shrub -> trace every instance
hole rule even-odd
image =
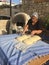
[[[49,16],[42,18],[43,23],[43,27],[44,26],[46,30],[49,30]]]

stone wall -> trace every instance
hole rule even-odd
[[[47,0],[22,0],[22,4],[20,5],[18,5],[13,8],[12,9],[12,15],[16,14],[18,12],[25,12],[31,16],[33,12],[37,11],[38,12],[40,17],[47,16],[49,15],[49,1]],[[0,9],[0,15],[10,15],[10,9],[8,8],[4,8],[6,9]],[[37,1],[38,1],[38,2],[37,3]],[[43,1],[43,2],[42,3],[42,1]]]
[[[2,8],[4,9],[0,9],[0,15],[3,15],[10,16],[10,8]],[[12,8],[12,16],[15,14],[21,10],[18,8]]]
[[[23,9],[23,11],[29,14],[30,16],[33,12],[37,11],[39,13],[40,17],[41,17],[49,15],[49,2],[38,2],[40,3],[35,2],[32,0],[23,0],[23,5],[22,3]]]

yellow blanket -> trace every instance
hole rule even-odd
[[[34,36],[27,39],[23,41],[25,44],[29,45],[34,43],[41,39],[41,37],[36,35],[34,35]]]
[[[31,37],[31,35],[23,35],[19,37],[18,36],[17,40],[22,42],[22,41],[26,40],[26,39]]]
[[[17,40],[21,42],[23,42],[28,45],[32,44],[37,41],[41,39],[41,37],[37,35],[32,36],[30,35],[23,35],[17,38]]]
[[[17,43],[15,47],[18,49],[23,51],[30,47],[32,44],[36,44],[34,43],[41,39],[41,37],[36,35],[33,36],[29,35],[24,35],[22,36],[21,36],[15,39],[19,40],[18,41],[18,45]],[[19,44],[19,42],[20,42],[20,43]]]

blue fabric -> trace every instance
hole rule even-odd
[[[19,43],[16,39],[16,43],[14,39],[15,38],[19,36],[20,35],[14,34],[12,35],[6,35],[0,36],[0,51],[1,49],[0,54],[1,52],[0,57],[0,62],[3,61],[3,64],[1,63],[3,65],[4,65],[5,62],[5,65],[7,64],[10,65],[21,65],[26,64],[31,60],[39,56],[41,56],[49,54],[49,44],[46,43],[40,40],[35,43],[35,44],[28,48],[23,52],[20,50],[15,48],[15,45]],[[2,54],[2,52],[3,52],[3,53]],[[2,55],[2,56],[1,57],[1,55]],[[4,58],[4,56],[5,56],[5,57]]]
[[[10,65],[6,56],[1,48],[0,49],[0,65],[8,65],[6,64]]]
[[[15,38],[21,35],[15,34],[10,34],[8,35],[0,35],[0,42],[3,42],[7,40],[7,41]]]

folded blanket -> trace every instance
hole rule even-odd
[[[26,39],[31,37],[31,35],[23,35],[19,37],[18,36],[17,40],[22,42],[22,41],[26,40]]]
[[[17,40],[22,41],[15,45],[16,48],[23,51],[30,47],[30,46],[36,42],[41,39],[41,37],[36,35],[32,37],[30,36],[32,35],[24,35],[17,38]],[[25,38],[24,39],[24,37],[25,37]]]
[[[29,45],[34,43],[41,39],[41,37],[36,35],[34,36],[29,38],[23,41],[25,44]]]

